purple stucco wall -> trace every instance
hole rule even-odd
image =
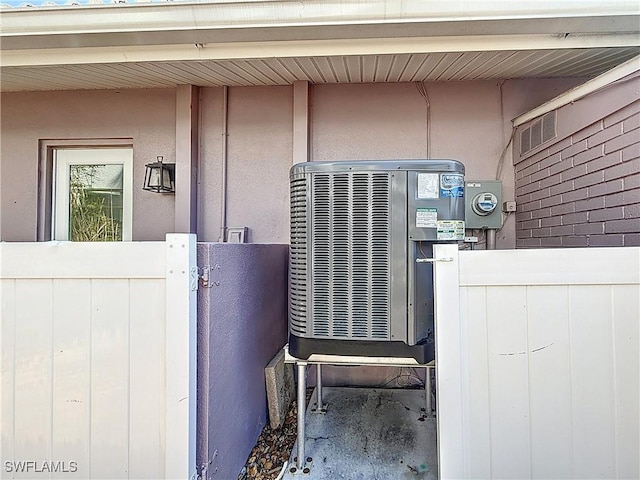
[[[200,287],[198,293],[198,392],[197,465],[206,465],[206,473],[202,478],[226,480],[236,478],[267,419],[267,410],[264,368],[286,341],[287,321],[287,269],[288,245],[277,245],[199,243],[198,248],[198,264],[200,268],[210,268],[210,288]]]
[[[516,198],[518,206],[516,234],[518,247],[640,246],[640,73],[560,108],[556,111],[557,119],[557,136],[529,152],[514,157],[516,181]],[[535,120],[520,127],[516,133],[516,141],[522,130],[527,128]],[[517,141],[515,151],[519,152]]]
[[[89,143],[107,139],[130,139],[134,155],[133,178],[133,239],[137,241],[164,240],[166,233],[174,232],[174,196],[160,195],[141,189],[145,173],[144,165],[155,160],[160,155],[169,163],[175,162],[176,122],[175,89],[130,89],[118,90],[0,93],[0,126],[1,130],[0,157],[2,172],[0,179],[0,203],[2,207],[2,241],[37,241],[38,175],[41,140],[47,139],[51,142],[81,140]]]
[[[310,158],[315,161],[328,160],[425,158],[428,151],[433,158],[455,158],[465,163],[467,179],[494,179],[499,159],[511,132],[511,119],[585,80],[556,78],[495,81],[432,82],[427,84],[431,125],[427,125],[427,106],[414,83],[346,84],[313,85],[310,89]],[[175,231],[175,197],[147,192],[141,188],[145,171],[144,165],[162,154],[168,164],[176,160],[176,142],[184,142],[184,135],[176,138],[176,123],[182,128],[183,104],[178,105],[175,89],[134,89],[130,90],[1,93],[0,192],[2,211],[0,234],[3,241],[36,241],[38,228],[47,218],[38,218],[38,195],[39,141],[45,139],[52,142],[82,139],[87,142],[103,139],[130,139],[134,150],[133,199],[133,240],[163,240],[166,233]],[[198,238],[202,241],[217,241],[222,223],[223,201],[228,227],[249,226],[249,241],[253,243],[288,243],[289,205],[288,171],[293,162],[293,88],[289,86],[230,87],[228,91],[228,136],[223,136],[223,89],[211,87],[200,90],[200,161],[198,167]],[[497,236],[497,248],[515,248],[515,218],[510,216]],[[514,200],[513,165],[506,164],[502,176],[505,200]],[[222,138],[227,140],[227,170],[224,166]],[[222,193],[223,171],[227,186],[226,195]],[[427,132],[431,146],[427,150]]]

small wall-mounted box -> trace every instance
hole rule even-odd
[[[227,243],[247,243],[248,235],[248,227],[227,227]]]
[[[515,201],[507,201],[503,203],[503,210],[501,210],[505,213],[511,213],[516,212],[516,208],[517,206]]]
[[[500,229],[502,226],[502,182],[494,180],[467,180],[465,187],[465,225],[467,229]]]

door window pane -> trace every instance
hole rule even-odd
[[[132,241],[132,176],[133,152],[131,148],[110,147],[90,149],[68,148],[56,149],[54,158],[55,172],[53,199],[52,238],[56,240],[87,241]]]
[[[70,165],[69,190],[69,214],[70,218],[69,227],[69,239],[73,241],[122,241],[123,205],[123,165],[111,165]]]

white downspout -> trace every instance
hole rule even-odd
[[[228,155],[227,151],[228,135],[228,86],[224,85],[223,90],[222,133],[222,167],[221,176],[222,180],[221,185],[221,224],[218,242],[226,242],[227,218],[227,175]]]

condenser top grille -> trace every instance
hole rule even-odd
[[[312,242],[311,247],[312,291],[312,328],[314,337],[323,337],[388,340],[390,325],[390,173],[370,171],[364,172],[317,173],[312,175]]]

